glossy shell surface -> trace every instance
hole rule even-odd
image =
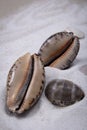
[[[43,62],[44,66],[48,66],[55,67],[60,69],[64,69],[68,68],[76,57],[78,53],[80,45],[79,43],[79,39],[77,37],[76,38],[72,32],[61,32],[57,33],[48,38],[43,44],[40,49],[38,53],[40,56]]]
[[[45,90],[45,94],[47,98],[52,104],[57,105],[61,107],[68,106],[75,103],[76,102],[82,100],[84,97],[84,93],[81,89],[81,88],[77,86],[77,85],[70,81],[66,80],[54,80],[50,82],[47,86]]]
[[[34,105],[39,98],[43,90],[44,86],[44,81],[45,77],[44,72],[44,68],[39,56],[35,54],[33,55],[28,54],[30,53],[26,53],[26,54],[18,59],[11,68],[8,75],[7,82],[7,106],[9,110],[15,113],[21,113],[30,108]]]

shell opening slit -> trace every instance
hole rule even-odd
[[[34,71],[34,58],[33,58],[33,55],[31,59],[31,64],[30,64],[30,71],[28,72],[28,75],[26,81],[21,91],[20,91],[19,96],[22,94],[23,94],[23,97],[18,107],[16,109],[16,111],[19,110],[22,105],[22,104],[24,100],[28,89],[28,90],[30,83],[32,79],[32,76],[33,76],[33,71]],[[25,88],[26,88],[26,89]],[[25,91],[24,91],[25,90]],[[23,93],[24,93],[24,94]]]
[[[62,49],[60,53],[60,54],[57,55],[50,60],[46,65],[47,66],[51,65],[51,63],[52,63],[58,58],[59,58],[66,52],[67,48],[69,48],[71,45],[74,39],[73,37],[72,39],[70,39],[67,43],[67,44],[66,48]]]

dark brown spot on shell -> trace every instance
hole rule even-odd
[[[41,92],[43,88],[43,87],[41,85],[40,90]]]
[[[44,76],[45,76],[45,73],[41,74]]]
[[[35,100],[33,97],[31,101],[29,104],[30,105],[32,105]]]
[[[42,84],[44,84],[44,80],[42,80]]]
[[[77,86],[77,85],[70,81],[66,80],[54,80],[50,82],[47,86],[45,90],[45,95],[52,104],[57,105],[62,107],[67,106],[73,104],[78,101],[82,100],[83,99],[85,95],[83,91],[82,91],[80,87]]]

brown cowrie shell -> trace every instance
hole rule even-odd
[[[18,59],[11,68],[8,75],[7,82],[7,103],[6,103],[8,108],[11,112],[18,113],[18,114],[22,113],[26,110],[32,107],[36,102],[39,98],[42,92],[43,91],[45,78],[44,73],[44,68],[39,56],[35,54],[33,55],[28,54],[30,53],[26,53],[26,54]]]
[[[84,93],[79,86],[75,84],[71,81],[62,79],[60,80],[56,79],[50,82],[49,83],[46,88],[45,91],[45,95],[50,102],[55,105],[62,107],[71,105],[78,101],[82,100],[83,99],[85,95]]]
[[[77,37],[76,38],[72,32],[60,32],[58,33],[57,33],[48,38],[43,44],[40,49],[38,53],[40,55],[43,62],[44,66],[48,66],[48,65],[52,67],[57,67],[55,68],[63,69],[68,68],[75,58],[78,53],[79,49],[79,39]],[[62,60],[57,60],[60,59]],[[72,59],[69,59],[70,58]]]

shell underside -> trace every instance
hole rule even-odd
[[[39,98],[43,90],[44,86],[45,76],[44,72],[44,68],[39,56],[35,54],[31,56],[29,53],[28,53],[23,56],[19,58],[11,68],[8,75],[7,82],[7,106],[10,111],[18,113],[22,113],[24,111],[28,109],[36,103],[36,102]]]
[[[44,66],[48,66],[55,67],[61,69],[65,69],[69,67],[76,57],[79,51],[79,48],[80,46],[78,37],[74,36],[75,35],[71,32],[61,32],[57,33],[48,38],[42,45],[39,50],[38,54],[39,54],[43,62]]]

